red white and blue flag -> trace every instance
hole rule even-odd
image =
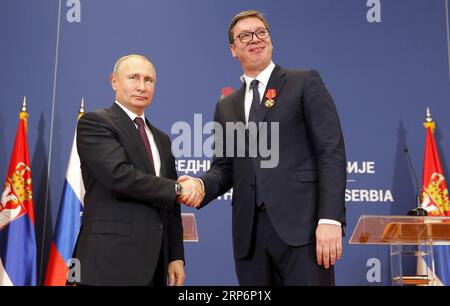
[[[27,137],[27,115],[25,97],[21,113],[14,146],[4,187],[1,197],[0,212],[0,286],[6,285],[13,286],[29,286],[36,285],[37,279],[36,247],[34,209],[31,174],[31,170]]]
[[[436,127],[435,123],[431,118],[431,114],[427,108],[427,119],[424,125],[427,131],[425,146],[422,183],[422,200],[421,207],[425,209],[429,216],[450,216],[450,200],[447,186],[434,137],[434,131]],[[434,284],[450,286],[450,247],[445,245],[434,245],[433,250],[436,279]]]
[[[81,215],[84,207],[83,202],[85,191],[80,168],[80,161],[76,146],[76,132],[75,132],[64,185],[61,200],[53,241],[51,246],[49,262],[48,263],[45,281],[45,286],[66,286],[67,274],[69,270],[68,263],[71,258],[75,246],[81,223]],[[84,112],[82,102],[82,107],[78,118],[80,118]]]

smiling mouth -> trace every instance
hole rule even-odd
[[[264,47],[253,47],[255,48],[250,48],[249,51],[253,53],[259,53],[263,51]]]

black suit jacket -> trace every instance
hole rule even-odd
[[[81,264],[81,283],[91,285],[146,285],[153,279],[161,249],[164,256],[164,272],[168,262],[178,259],[184,260],[180,207],[175,200],[174,182],[177,178],[174,158],[171,152],[171,143],[168,136],[147,122],[152,132],[158,148],[161,159],[161,173],[160,178],[150,174],[151,165],[137,129],[131,119],[115,102],[111,108],[87,113],[79,120],[77,131],[77,145],[85,189],[83,224],[79,236],[74,256],[79,259]]]
[[[275,105],[260,112],[258,120],[269,123],[279,122],[279,164],[273,168],[261,168],[261,158],[241,157],[230,156],[214,157],[211,168],[203,177],[206,193],[203,206],[233,187],[232,210],[232,220],[234,255],[237,258],[244,258],[248,253],[251,241],[256,197],[255,186],[260,186],[260,194],[265,204],[268,216],[275,230],[283,241],[289,245],[300,246],[315,241],[315,231],[319,219],[323,218],[336,220],[345,223],[345,204],[344,200],[346,181],[346,161],[343,137],[337,112],[333,100],[316,70],[289,70],[276,66],[271,75],[266,89],[276,89]],[[223,127],[228,122],[244,122],[244,103],[245,83],[240,89],[218,102],[213,119]],[[268,132],[268,143],[274,143]],[[261,104],[267,100],[265,93]]]

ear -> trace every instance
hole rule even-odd
[[[114,73],[110,75],[110,79],[111,85],[114,91],[116,90],[117,80],[117,78]]]
[[[230,49],[232,56],[232,57],[236,58],[237,57],[236,52],[236,47],[234,43],[230,44]]]

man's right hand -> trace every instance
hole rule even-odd
[[[198,179],[186,175],[182,175],[184,176],[179,177],[177,181],[182,185],[183,189],[182,193],[177,199],[178,202],[194,208],[197,208],[203,200],[205,193],[204,189],[201,183]]]

